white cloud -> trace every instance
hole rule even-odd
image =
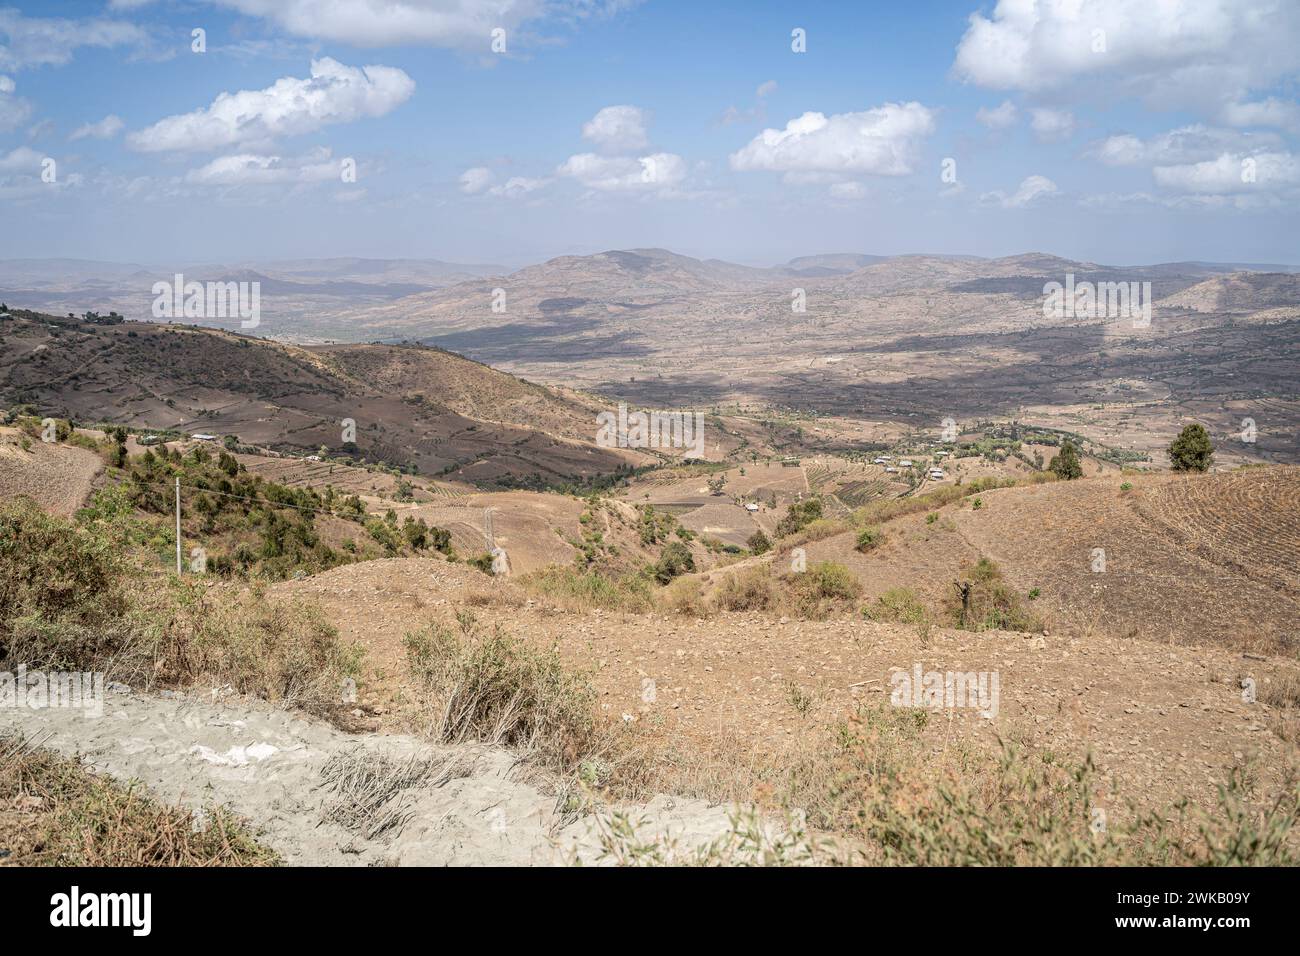
[[[549,184],[551,180],[544,178],[534,178],[518,176],[512,177],[502,184],[495,184],[495,174],[486,167],[474,167],[465,171],[460,178],[460,191],[468,195],[486,194],[494,197],[515,198],[529,194]]]
[[[603,151],[615,154],[629,154],[645,149],[648,145],[646,114],[640,108],[628,105],[618,105],[603,108],[581,128],[583,138],[595,143]]]
[[[507,40],[523,24],[549,16],[570,21],[614,11],[625,5],[619,0],[439,0],[215,0],[221,4],[245,14],[269,19],[291,34],[363,47],[422,45],[490,50],[491,31],[499,26],[507,31]]]
[[[827,116],[818,112],[808,112],[788,122],[784,130],[766,129],[729,158],[732,168],[738,170],[807,171],[840,171],[896,176],[912,173],[921,141],[934,132],[935,124],[933,112],[919,103],[910,102],[903,104],[888,104],[865,111]]]
[[[659,192],[670,191],[684,181],[687,172],[686,163],[680,155],[666,153],[659,153],[638,158],[601,156],[593,153],[585,153],[572,156],[556,170],[557,175],[570,177],[592,189],[608,192],[622,191]]]
[[[991,109],[982,107],[976,112],[976,120],[990,129],[999,130],[1008,128],[1016,123],[1018,116],[1016,106],[1009,100],[1004,100],[999,106]]]
[[[1163,187],[1189,193],[1222,195],[1236,193],[1272,192],[1300,185],[1300,157],[1288,152],[1266,152],[1250,156],[1232,153],[1226,153],[1214,159],[1195,163],[1153,167],[1153,173],[1157,184]]]
[[[139,46],[145,43],[147,36],[141,28],[126,22],[100,18],[71,19],[26,17],[17,9],[0,9],[0,70],[17,70],[30,67],[63,65],[70,61],[78,47],[110,48],[127,45]]]
[[[1031,175],[1022,181],[1014,194],[1009,196],[999,190],[981,195],[981,201],[995,203],[1005,208],[1022,208],[1041,198],[1059,192],[1056,184],[1046,177],[1039,175]]]
[[[831,196],[838,199],[853,200],[863,199],[867,196],[868,192],[864,184],[854,181],[835,183],[828,188]]]
[[[494,179],[493,173],[487,167],[476,167],[465,170],[460,177],[460,192],[471,195],[477,194],[487,189]]]
[[[39,172],[44,155],[23,145],[11,151],[6,155],[0,155],[0,173],[22,172]]]
[[[956,77],[983,87],[1042,93],[1061,92],[1107,99],[1117,93],[1142,97],[1162,108],[1193,105],[1216,116],[1231,104],[1245,104],[1251,90],[1267,88],[1300,68],[1300,4],[1270,0],[1199,0],[1195,3],[1147,0],[999,0],[990,17],[975,12],[957,49],[953,69]],[[1255,109],[1255,122],[1274,118],[1275,108]]]
[[[549,179],[521,177],[511,177],[502,185],[494,186],[488,191],[490,195],[507,198],[516,198],[533,192],[543,187],[549,183]]]
[[[124,123],[118,116],[111,114],[97,122],[85,124],[78,128],[69,136],[70,140],[74,141],[84,138],[108,139],[117,135],[124,128]]]
[[[25,99],[13,95],[16,89],[16,85],[12,78],[0,74],[0,131],[7,132],[17,127],[27,120],[32,111],[32,105]]]
[[[330,157],[328,150],[320,150],[303,157],[286,159],[279,156],[240,154],[218,157],[203,166],[187,172],[185,182],[198,185],[258,185],[316,183],[334,180],[341,181],[341,164]]]
[[[1067,139],[1073,134],[1076,124],[1075,117],[1069,111],[1046,108],[1031,109],[1031,127],[1038,138],[1045,142],[1055,142]]]
[[[1165,164],[1187,164],[1216,158],[1226,152],[1242,151],[1244,146],[1258,149],[1276,145],[1280,140],[1276,134],[1266,132],[1249,134],[1194,124],[1163,133],[1145,140],[1130,134],[1113,135],[1093,145],[1088,152],[1105,165],[1114,166]]]
[[[1228,125],[1236,127],[1271,126],[1295,131],[1300,129],[1300,107],[1293,101],[1285,101],[1272,97],[1254,102],[1233,102],[1225,104],[1219,112],[1219,119]]]
[[[277,137],[309,133],[330,124],[349,122],[366,117],[383,116],[408,99],[416,88],[413,80],[401,69],[384,66],[349,67],[325,56],[312,62],[310,78],[285,77],[263,90],[220,94],[209,107],[168,117],[129,136],[130,145],[140,151],[204,151],[245,144],[264,144]]]
[[[755,92],[756,97],[761,100],[777,90],[779,84],[774,80],[768,80],[758,86]]]

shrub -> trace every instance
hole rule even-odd
[[[661,553],[659,561],[652,567],[652,575],[659,584],[666,584],[674,578],[695,569],[694,559],[689,549],[681,541],[673,541],[666,545]]]
[[[31,499],[21,498],[0,501],[0,657],[53,669],[79,669],[76,664],[113,654],[123,639],[121,619],[127,607],[119,551],[106,536],[45,514]]]
[[[861,592],[861,584],[848,568],[841,564],[829,561],[822,561],[812,565],[802,574],[795,576],[796,586],[802,593],[815,599],[846,600],[856,597]]]
[[[999,568],[988,558],[982,557],[964,574],[965,584],[957,587],[956,594],[948,603],[949,616],[955,626],[977,631],[991,629],[1021,631],[1032,631],[1041,629],[1041,622],[1023,606],[1020,596],[1006,583]],[[962,592],[967,594],[967,603],[963,605]]]
[[[785,537],[801,530],[810,523],[823,517],[823,507],[821,497],[812,497],[800,502],[791,503],[788,507],[786,515],[781,518],[775,530],[776,537]]]
[[[758,555],[765,553],[771,549],[771,543],[765,533],[761,529],[755,531],[749,538],[746,543],[748,548],[753,554]]]
[[[883,540],[884,536],[880,529],[872,527],[862,529],[858,533],[855,547],[857,551],[864,553],[871,551],[878,547]]]
[[[1177,438],[1169,446],[1168,453],[1173,470],[1183,472],[1206,472],[1212,464],[1214,447],[1204,426],[1198,423],[1191,423],[1184,427]]]
[[[496,628],[491,634],[483,633],[472,616],[464,612],[458,617],[459,629],[432,624],[405,637],[408,667],[429,701],[429,730],[436,739],[449,744],[477,741],[517,748],[535,754],[554,769],[570,770],[602,749],[602,735],[596,719],[596,694],[589,681],[565,668],[555,650],[538,650]]]
[[[769,566],[762,566],[726,575],[712,597],[713,605],[718,609],[732,611],[769,610],[779,603],[779,596],[774,586]]]
[[[886,591],[878,597],[875,603],[863,609],[863,615],[874,621],[919,624],[925,622],[929,617],[926,607],[914,590],[904,587],[896,587]]]

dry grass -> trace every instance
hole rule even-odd
[[[16,736],[0,736],[0,848],[10,852],[0,863],[23,866],[265,866],[279,863],[276,853],[258,844],[246,826],[220,807],[197,817],[188,810],[159,804],[132,786],[125,787],[88,771],[77,762],[34,748]]]
[[[387,834],[390,839],[397,836],[412,816],[409,792],[418,788],[437,788],[454,779],[466,776],[472,770],[472,759],[462,754],[423,756],[415,755],[402,759],[367,752],[359,748],[335,755],[322,770],[322,789],[330,795],[323,809],[323,818],[334,821],[366,840],[373,840]]]
[[[596,694],[589,680],[565,668],[555,650],[539,650],[500,631],[484,632],[469,612],[461,611],[456,629],[434,623],[405,637],[408,667],[426,702],[423,731],[441,742],[452,744],[474,741],[510,747],[528,754],[548,768],[568,773],[607,747],[607,732],[596,716]]]

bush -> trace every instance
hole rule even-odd
[[[602,748],[602,734],[595,718],[597,695],[588,680],[567,670],[555,650],[537,650],[497,629],[484,635],[471,615],[461,613],[456,630],[433,623],[405,637],[408,667],[429,700],[430,733],[438,740],[449,744],[476,741],[512,747],[538,755],[544,763],[558,770],[570,770]]]
[[[1198,423],[1191,423],[1183,428],[1179,435],[1169,446],[1168,453],[1173,470],[1183,472],[1206,472],[1212,464],[1214,447],[1204,426]]]
[[[855,598],[861,591],[861,584],[848,568],[841,564],[829,561],[822,561],[812,565],[801,575],[795,576],[799,589],[806,594],[820,599],[845,600]]]
[[[949,615],[954,626],[976,631],[987,630],[1035,631],[1041,629],[1041,622],[1024,607],[1019,595],[1005,582],[999,568],[988,558],[982,557],[963,575],[970,602],[964,607],[960,596],[961,590],[948,602]]]
[[[765,553],[771,549],[771,543],[765,533],[761,529],[755,531],[749,538],[746,543],[748,548],[753,554],[758,555]]]
[[[878,528],[873,527],[860,530],[857,535],[855,549],[860,552],[865,553],[875,549],[880,545],[884,537],[883,532]]]
[[[694,559],[689,549],[681,541],[674,541],[666,545],[661,553],[659,561],[652,567],[652,575],[659,584],[667,584],[674,578],[695,569]]]
[[[886,591],[878,597],[875,603],[863,609],[864,616],[874,621],[913,624],[923,624],[929,617],[926,607],[914,590],[904,587],[896,587]]]
[[[791,503],[788,507],[786,515],[781,518],[775,530],[776,537],[784,537],[795,533],[801,530],[810,523],[823,517],[823,511],[822,500],[818,497],[813,497],[800,502]]]
[[[713,605],[718,609],[732,611],[751,611],[771,609],[779,603],[779,596],[774,587],[769,566],[764,566],[726,575],[723,579],[712,598]]]
[[[111,655],[123,639],[121,619],[127,608],[119,552],[107,537],[46,514],[29,498],[0,501],[0,658],[52,669],[76,670],[79,663]]]

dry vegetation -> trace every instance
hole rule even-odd
[[[278,863],[275,853],[258,844],[246,825],[218,807],[197,816],[190,811],[158,804],[137,786],[125,786],[86,770],[77,761],[46,752],[19,737],[0,735],[0,865],[82,867],[193,866],[264,866]]]

